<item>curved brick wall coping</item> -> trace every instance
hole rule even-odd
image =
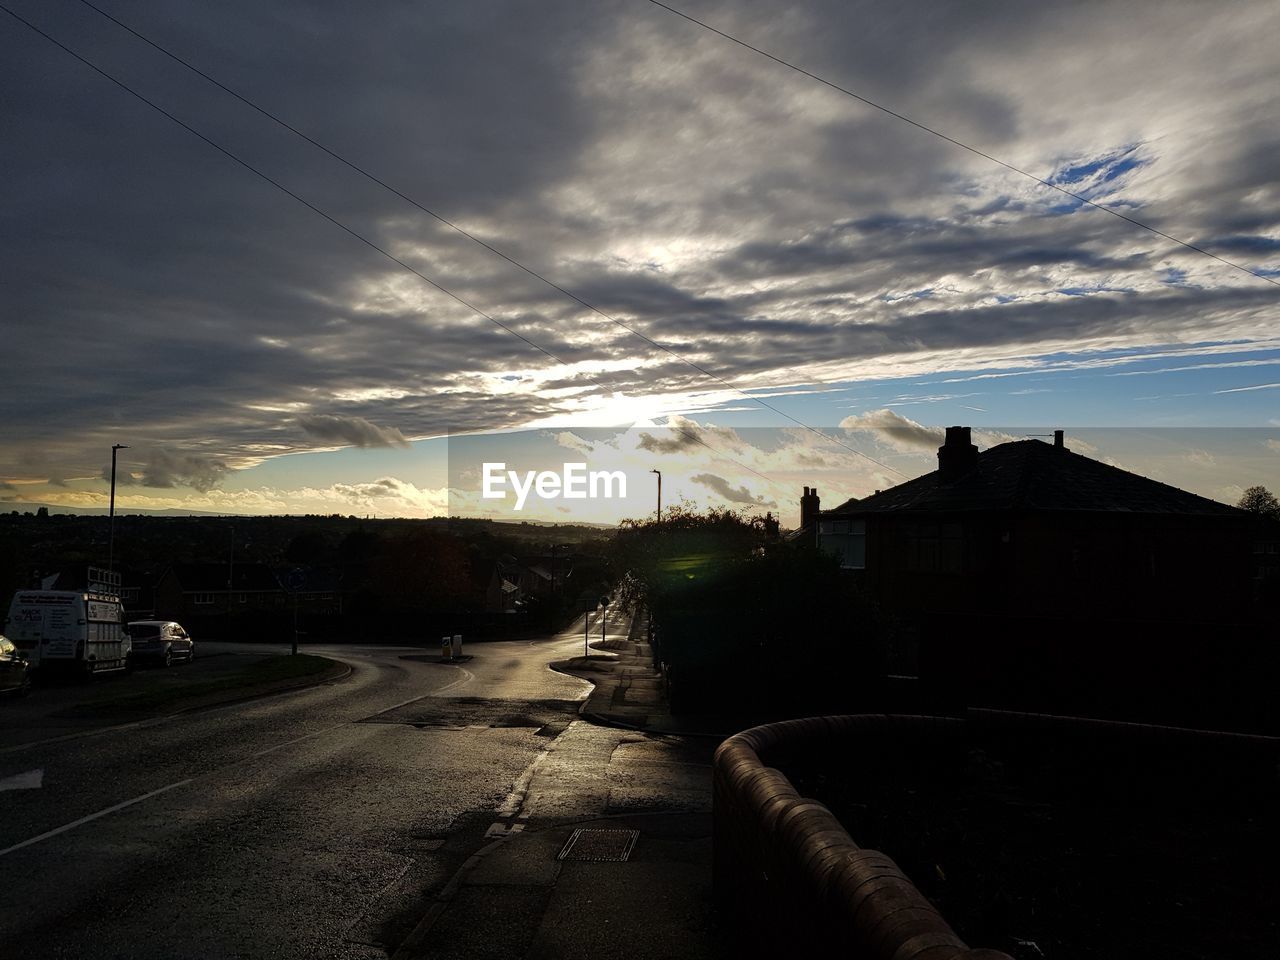
[[[967,948],[942,917],[885,853],[860,848],[824,805],[799,795],[784,774],[764,762],[799,752],[832,751],[832,763],[856,763],[857,742],[890,741],[899,748],[958,739],[968,730],[1030,734],[1046,732],[1080,738],[1105,737],[1108,741],[1210,748],[1216,756],[1252,757],[1272,765],[1280,751],[1280,738],[1184,729],[1120,722],[988,710],[970,712],[966,718],[871,714],[809,718],[762,725],[734,735],[720,745],[713,760],[717,893],[738,903],[745,925],[790,922],[790,935],[809,936],[823,953],[866,960],[1011,960],[1000,951]],[[757,942],[763,929],[739,931]]]
[[[970,950],[955,934],[941,915],[886,854],[860,848],[824,805],[800,796],[783,773],[764,764],[761,755],[784,754],[791,748],[811,749],[818,742],[891,734],[897,739],[931,739],[958,735],[964,728],[964,720],[890,715],[858,715],[794,720],[755,727],[729,738],[717,750],[714,762],[714,805],[718,845],[731,844],[735,857],[732,865],[717,851],[717,871],[763,875],[770,885],[787,891],[788,898],[803,901],[813,914],[828,922],[834,936],[846,942],[829,944],[844,956],[882,960],[1009,960],[999,951]]]

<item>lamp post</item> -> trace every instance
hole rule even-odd
[[[117,471],[117,454],[119,449],[128,449],[128,445],[112,444],[111,484],[109,512],[109,548],[108,571],[113,572],[115,498]]]
[[[230,529],[231,534],[230,545],[229,565],[227,585],[227,604],[226,609],[228,634],[230,634],[230,622],[232,613],[232,609],[234,586],[234,566],[235,532],[233,523]]]
[[[662,475],[660,470],[652,469],[651,472],[657,475],[657,510],[656,519],[659,524],[661,521],[661,501]]]

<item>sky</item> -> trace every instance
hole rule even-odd
[[[579,457],[662,471],[673,498],[779,512],[793,523],[801,483],[855,497],[933,468],[932,440],[944,424],[972,424],[984,445],[1065,428],[1079,451],[1229,503],[1254,482],[1280,489],[1280,99],[1280,7],[1273,3],[1144,3],[685,2],[677,8],[772,55],[1071,192],[1246,268],[1250,274],[1071,198],[718,36],[646,0],[341,4],[95,0],[98,7],[404,195],[378,185],[162,54],[79,0],[5,0],[6,6],[277,184],[273,185],[0,11],[0,302],[6,375],[0,409],[0,502],[90,511],[108,503],[111,445],[119,443],[118,509],[427,516],[462,504],[456,484],[464,437],[497,437],[491,451],[540,469]],[[447,226],[452,222],[552,285]]]

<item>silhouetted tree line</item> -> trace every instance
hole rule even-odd
[[[302,604],[303,628],[312,636],[358,639],[429,639],[444,632],[484,633],[484,596],[496,561],[512,554],[540,554],[555,546],[580,555],[576,565],[590,574],[592,551],[600,552],[602,530],[574,525],[545,526],[464,520],[367,519],[339,516],[269,517],[162,517],[133,515],[116,518],[114,558],[127,586],[150,588],[172,564],[194,563],[263,564],[284,576],[295,567],[307,574],[306,591],[341,597],[320,614]],[[0,514],[0,602],[6,608],[13,591],[36,585],[41,577],[107,563],[109,520],[102,516]],[[537,605],[521,623],[531,629],[554,625],[574,612],[569,598]],[[216,633],[241,635],[256,622],[273,631],[292,627],[292,609],[285,608],[268,625],[262,616],[241,615],[235,631],[221,624]],[[601,561],[596,562],[595,585],[599,585]],[[227,616],[221,606],[210,618]]]

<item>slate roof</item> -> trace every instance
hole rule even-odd
[[[948,483],[938,470],[868,497],[825,511],[824,516],[851,515],[907,511],[936,512],[1003,510],[1115,512],[1242,517],[1246,512],[1040,441],[1033,439],[1004,443],[978,453],[974,468]]]

